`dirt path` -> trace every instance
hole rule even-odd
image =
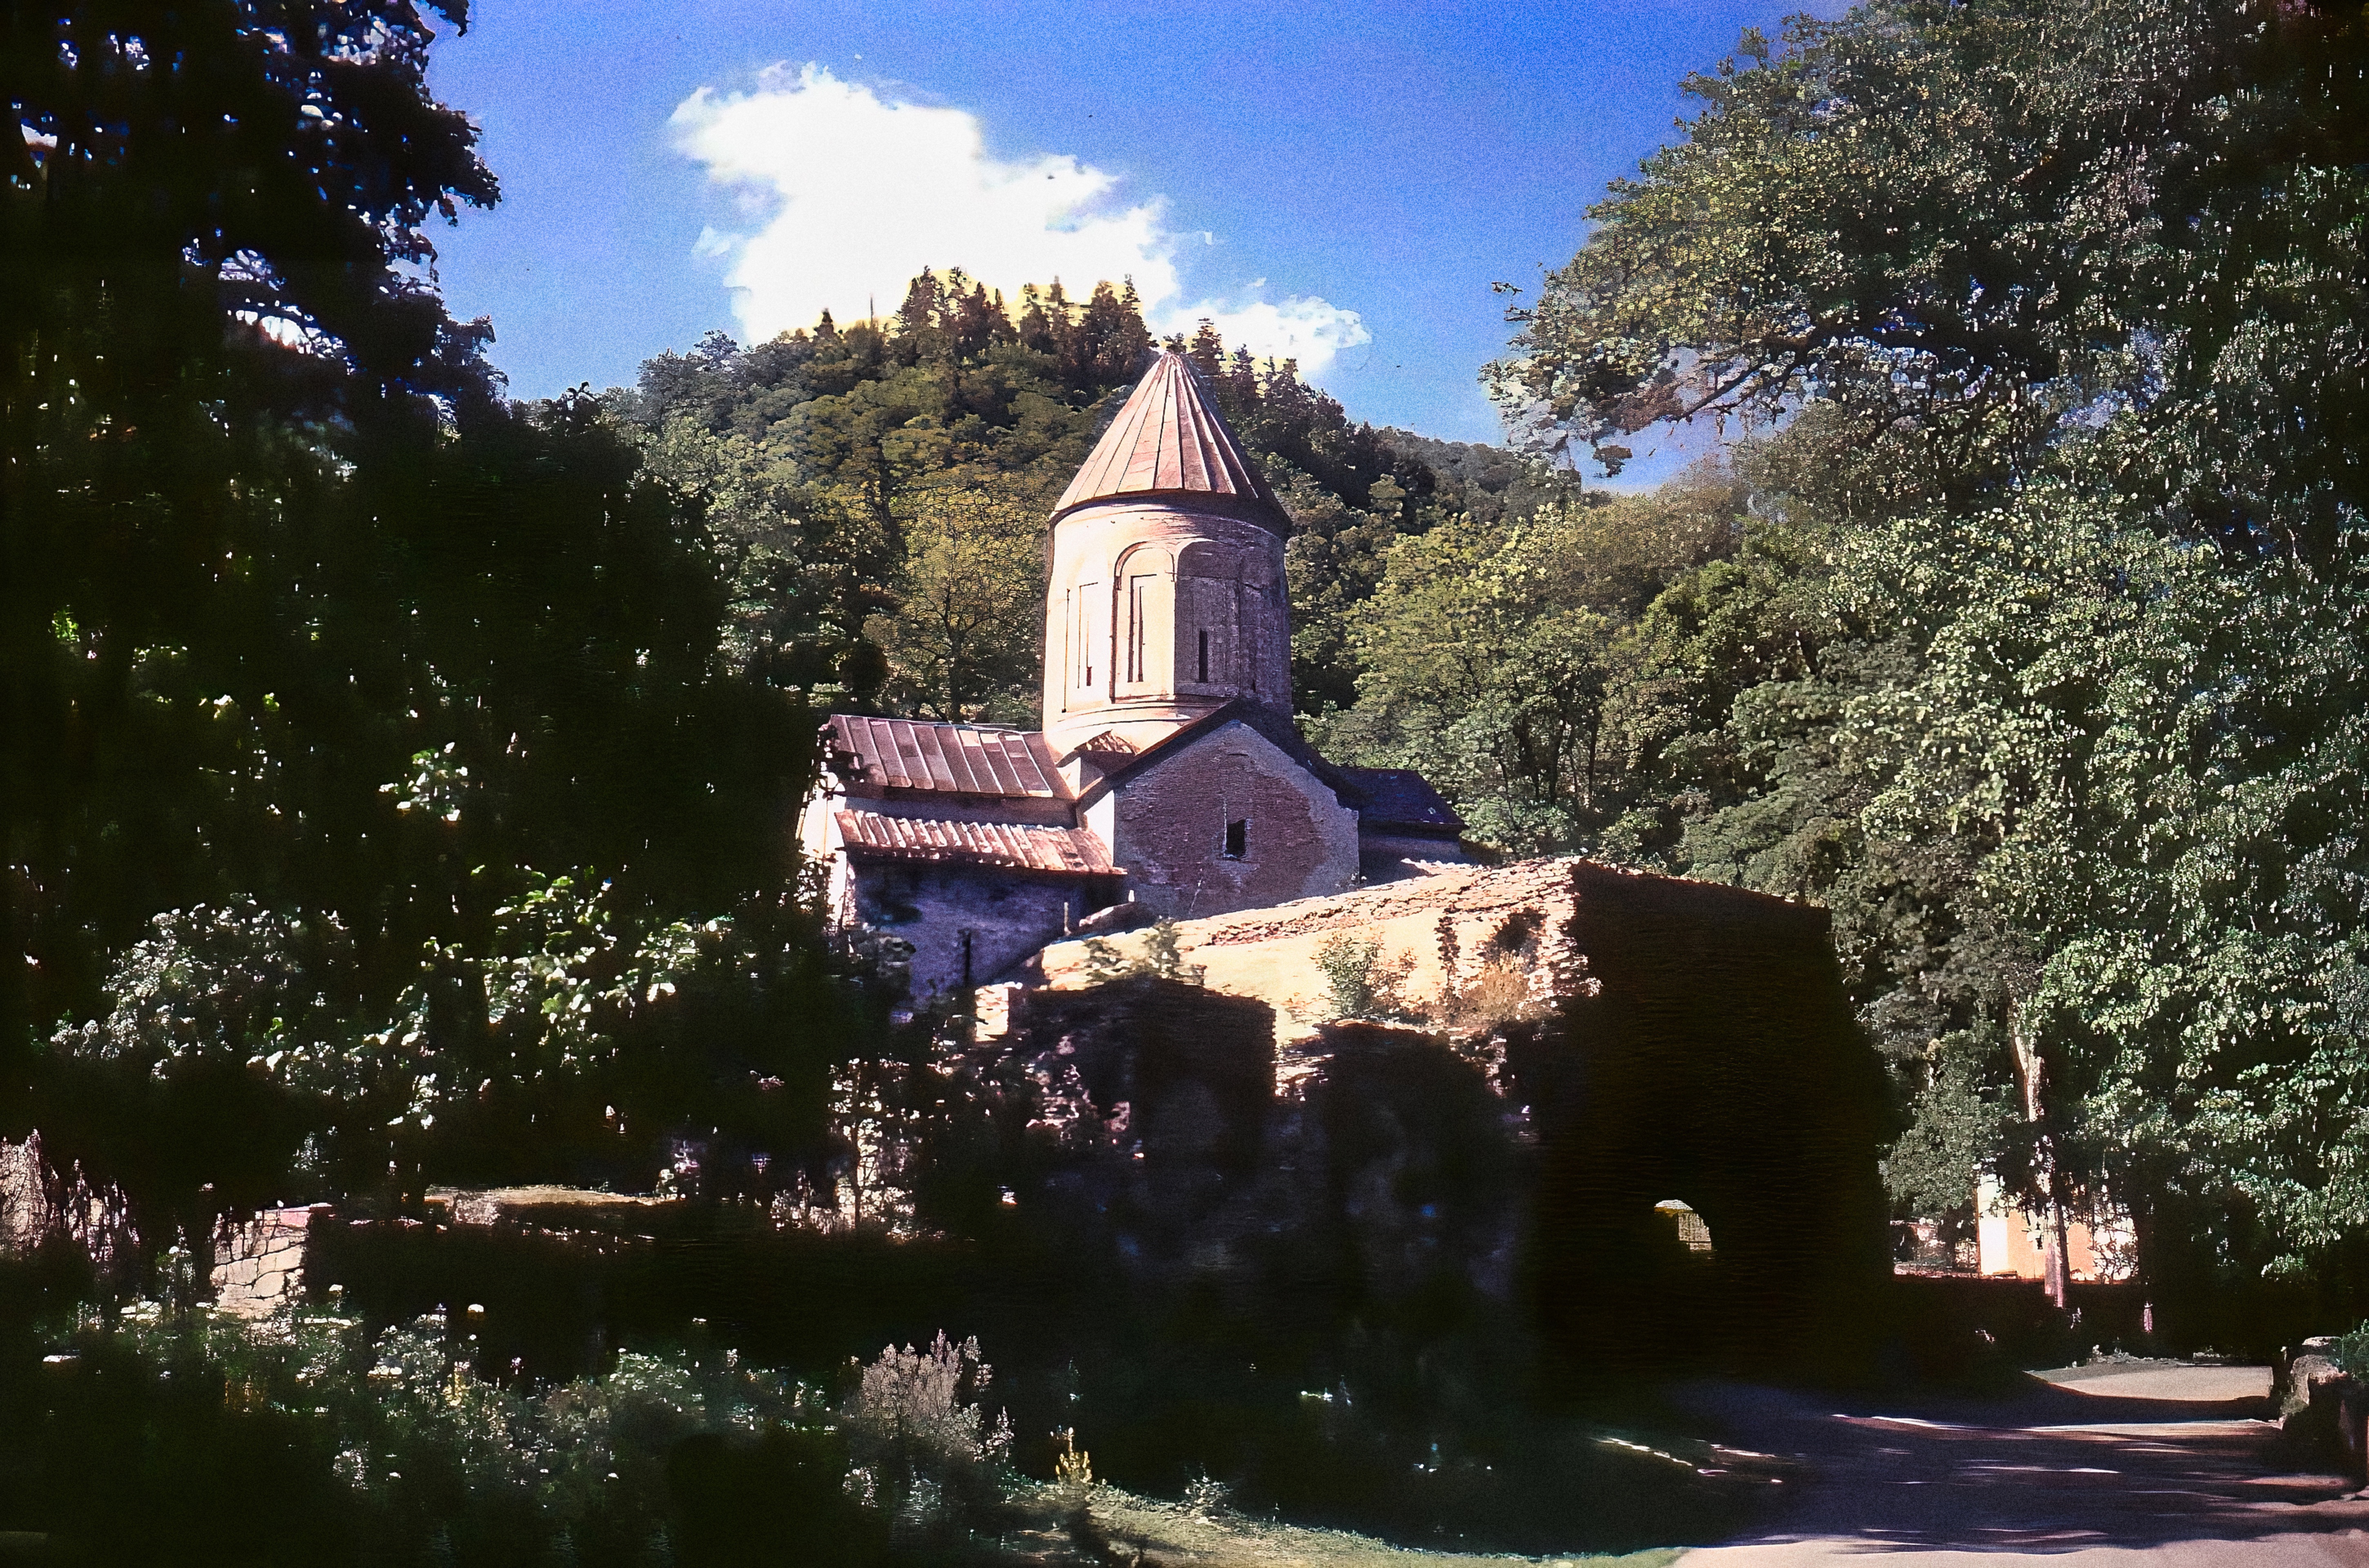
[[[2369,1568],[2369,1505],[2335,1476],[2281,1473],[2274,1463],[2265,1368],[2157,1366],[2081,1368],[2038,1375],[2018,1396],[2001,1401],[1837,1403],[1761,1389],[1723,1387],[1692,1390],[1688,1402],[1725,1427],[1731,1443],[1801,1462],[1800,1496],[1747,1539],[1686,1553],[1682,1568],[1864,1568],[1908,1558],[1919,1568],[1994,1568],[2023,1558],[2074,1568]]]

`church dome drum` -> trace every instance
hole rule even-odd
[[[1171,349],[1158,356],[1054,509],[1047,598],[1044,700],[1045,734],[1057,755],[1109,734],[1139,749],[1239,698],[1289,715],[1289,645],[1284,564],[1287,515],[1218,409],[1210,390],[1188,358]]]

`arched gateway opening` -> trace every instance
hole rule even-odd
[[[1539,1318],[1574,1379],[1686,1367],[1756,1368],[1813,1361],[1862,1333],[1889,1271],[1886,1212],[1875,1157],[1886,1126],[1882,1067],[1857,1027],[1843,992],[1824,910],[1751,894],[1584,865],[1577,868],[1574,946],[1585,956],[1590,987],[1554,1021],[1572,1078],[1540,1124],[1545,1147],[1535,1254]]]

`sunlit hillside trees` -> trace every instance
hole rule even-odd
[[[727,651],[736,668],[832,704],[1034,724],[1042,616],[997,612],[955,653],[947,617],[974,614],[937,597],[949,549],[994,548],[974,526],[994,518],[1008,534],[1027,516],[1039,537],[1050,509],[1136,380],[1153,341],[1130,287],[1099,282],[1081,303],[1057,281],[1009,301],[955,269],[917,274],[895,315],[845,326],[831,320],[744,349],[721,333],[645,363],[636,388],[607,394],[606,406],[642,439],[651,473],[703,514],[733,587]],[[1500,450],[1435,441],[1353,423],[1338,402],[1306,383],[1290,361],[1258,361],[1205,324],[1171,344],[1192,356],[1293,517],[1288,560],[1294,614],[1295,700],[1310,714],[1355,702],[1355,663],[1346,618],[1378,586],[1388,544],[1464,511],[1520,514],[1575,486],[1569,477]],[[1033,575],[979,590],[1019,606],[1041,586]]]

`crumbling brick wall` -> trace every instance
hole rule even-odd
[[[1316,956],[1339,937],[1370,944],[1396,979],[1400,1011],[1483,1051],[1514,1113],[1526,1115],[1544,1144],[1529,1271],[1540,1321],[1555,1342],[1599,1360],[1718,1355],[1749,1366],[1797,1358],[1862,1324],[1889,1266],[1877,1154],[1887,1130],[1883,1071],[1849,1013],[1824,910],[1728,887],[1558,859],[1472,868],[1180,924],[1177,952],[1214,990],[1265,1001],[1277,1010],[1286,1084],[1316,1069],[1305,1053],[1330,1033],[1328,990]],[[1711,1230],[1711,1257],[1688,1259],[1657,1203],[1687,1203]],[[1039,961],[1056,987],[1083,981],[1082,944],[1056,944]],[[1144,933],[1113,939],[1124,956],[1141,956]]]

